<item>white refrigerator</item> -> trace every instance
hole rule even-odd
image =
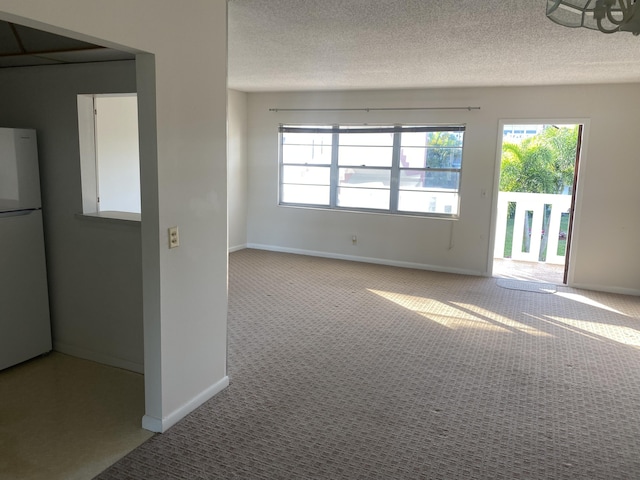
[[[35,130],[0,128],[0,370],[4,369],[50,351],[52,347],[40,189],[37,147]]]

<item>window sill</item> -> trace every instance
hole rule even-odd
[[[414,212],[394,212],[382,210],[362,209],[347,207],[329,207],[310,205],[287,203],[279,203],[277,207],[322,211],[339,212],[353,214],[366,214],[384,216],[400,217],[422,219],[436,219],[458,221],[461,216],[458,214],[451,214],[430,212],[426,213]]]
[[[101,211],[103,212],[85,213],[80,213],[76,214],[76,218],[117,223],[134,224],[141,224],[141,214],[137,213],[114,211]]]

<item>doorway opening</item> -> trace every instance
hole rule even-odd
[[[553,124],[549,123],[505,124],[502,129],[502,136],[498,200],[495,218],[495,237],[492,272],[494,276],[560,284],[567,283],[571,237],[577,187],[577,176],[583,131],[583,124]]]
[[[83,213],[106,212],[123,212],[141,214],[137,95],[136,93],[124,94],[82,94],[77,96],[78,106],[78,122],[83,204]]]

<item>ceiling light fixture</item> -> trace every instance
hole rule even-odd
[[[620,31],[630,32],[637,36],[640,32],[640,0],[547,0],[547,7],[546,14],[549,19],[561,25],[574,28],[583,27],[607,33],[614,33]]]

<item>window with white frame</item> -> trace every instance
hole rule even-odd
[[[459,193],[461,176],[464,126],[315,126],[281,125],[280,130],[280,151],[279,204],[283,205],[429,216],[457,217],[459,212]]]

